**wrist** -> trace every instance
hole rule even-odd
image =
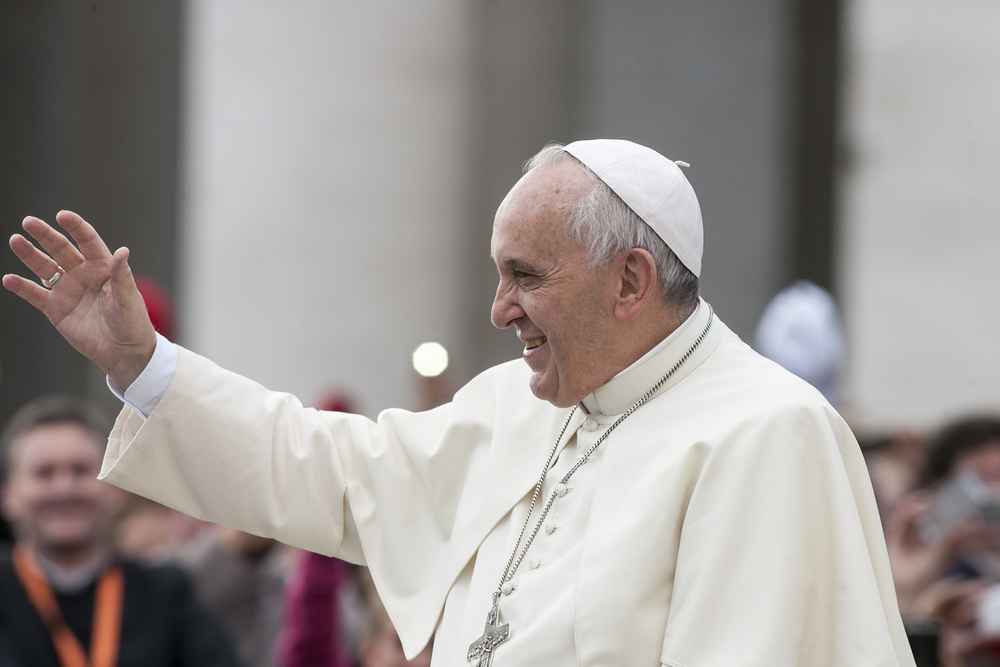
[[[151,338],[127,348],[119,354],[116,362],[112,367],[104,369],[112,383],[123,391],[127,390],[142,373],[152,358],[156,347],[156,338],[154,333]]]

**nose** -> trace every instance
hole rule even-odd
[[[54,494],[62,496],[74,494],[81,480],[81,476],[72,471],[66,470],[61,470],[52,477],[51,484],[51,489]]]
[[[508,328],[518,319],[526,315],[515,298],[513,290],[505,287],[502,280],[498,286],[491,312],[491,320],[494,326],[500,329]]]

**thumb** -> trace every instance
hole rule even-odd
[[[144,339],[155,338],[154,330],[150,321],[143,297],[139,291],[134,276],[128,263],[129,250],[123,246],[113,253],[110,270],[110,278],[106,284],[110,289],[109,304],[114,314],[112,319],[117,327],[122,327],[118,333],[131,343],[139,343]]]
[[[129,251],[127,247],[121,247],[113,253],[110,271],[110,284],[114,300],[119,303],[126,303],[131,295],[137,288],[130,268],[127,262]]]

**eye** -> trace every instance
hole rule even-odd
[[[55,474],[55,467],[50,465],[45,465],[34,470],[34,476],[38,479],[47,481],[53,478]]]
[[[522,270],[514,270],[514,276],[515,280],[522,283],[536,279],[538,276],[534,274],[526,272]]]
[[[539,275],[530,273],[520,272],[515,278],[516,283],[520,289],[526,292],[530,292],[540,288],[543,284],[543,279]]]

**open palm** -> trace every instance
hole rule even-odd
[[[128,251],[125,247],[112,254],[92,226],[75,213],[63,210],[55,218],[76,242],[76,246],[65,236],[40,219],[32,217],[25,218],[22,228],[42,245],[43,253],[22,235],[16,234],[9,239],[12,250],[34,274],[44,281],[52,280],[51,290],[16,274],[3,276],[3,285],[41,311],[73,347],[99,365],[119,387],[127,388],[148,363],[155,347],[155,334],[127,263]]]

